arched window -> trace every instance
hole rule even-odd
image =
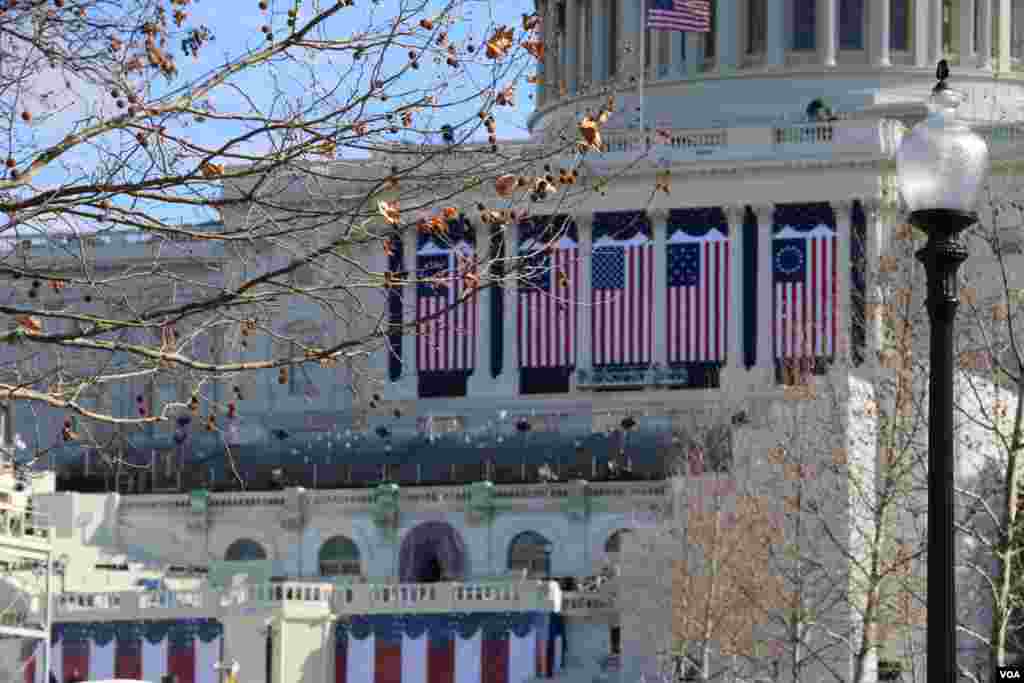
[[[236,541],[229,546],[225,554],[225,561],[255,561],[267,559],[267,555],[262,545],[252,539],[243,538]]]
[[[619,529],[610,535],[605,544],[605,552],[608,554],[617,554],[621,553],[622,540],[624,535],[632,533],[632,529]]]
[[[319,564],[321,576],[352,576],[361,574],[361,566],[359,550],[352,540],[344,536],[336,536],[323,543],[319,553]]]
[[[508,568],[513,571],[526,570],[528,576],[535,577],[550,576],[550,556],[553,545],[542,535],[533,531],[526,531],[517,535],[510,544],[508,554]]]

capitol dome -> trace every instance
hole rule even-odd
[[[949,59],[956,82],[969,93],[964,115],[973,120],[1019,120],[1021,58],[1024,53],[1024,5],[1015,0],[759,0],[710,0],[711,30],[705,34],[646,30],[642,41],[640,32],[645,23],[637,5],[619,0],[540,0],[535,7],[544,20],[546,49],[530,128],[536,132],[548,129],[568,113],[597,107],[601,91],[612,89],[630,104],[621,125],[638,126],[637,99],[641,57],[644,61],[645,117],[648,127],[696,129],[754,125],[767,122],[794,122],[806,117],[807,106],[820,98],[837,117],[912,116],[921,111],[921,101],[939,58]]]

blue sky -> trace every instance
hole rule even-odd
[[[284,36],[286,12],[297,3],[269,0],[268,12],[260,9],[257,0],[194,0],[187,8],[190,14],[187,26],[207,25],[216,39],[205,47],[197,61],[175,50],[179,75],[170,83],[157,75],[149,84],[154,95],[174,90],[208,73],[218,65],[267,43],[260,28],[270,22],[278,36]],[[49,102],[38,98],[24,105],[40,114],[31,126],[21,126],[26,152],[57,141],[72,131],[84,111],[101,112],[105,115],[119,114],[109,93],[81,83],[66,83],[62,73],[40,74],[36,95],[49,90]],[[219,91],[211,105],[218,111],[235,111],[245,97],[263,105],[272,102],[274,92],[283,92],[290,101],[310,97],[303,86],[313,75],[344,90],[355,85],[340,78],[352,64],[350,53],[317,56],[317,62],[283,65],[275,70],[259,67],[233,81],[237,89]],[[450,39],[460,47],[470,43],[478,47],[497,25],[506,24],[516,29],[517,41],[520,36],[521,14],[534,11],[532,0],[494,3],[477,0],[463,0],[458,8],[459,18],[447,31]],[[344,9],[325,24],[326,38],[348,38],[371,27],[381,30],[395,15],[399,8],[427,7],[415,15],[416,22],[424,16],[433,16],[445,4],[440,0],[356,0],[355,6]],[[480,49],[474,54],[482,64],[469,69],[470,84],[450,77],[455,72],[444,64],[421,64],[419,71],[408,71],[398,85],[421,91],[425,88],[439,93],[442,101],[468,95],[487,80],[492,63],[485,61]],[[534,87],[518,79],[514,107],[497,107],[494,111],[499,139],[515,139],[527,136],[525,122],[533,107]],[[82,180],[93,171],[98,155],[83,148],[35,178],[35,189]],[[199,124],[191,121],[168,128],[204,146],[215,146],[231,133],[233,124],[215,123],[209,119]],[[480,101],[471,101],[440,112],[443,119],[420,116],[416,123],[435,130],[441,123],[459,124],[470,119],[475,126]],[[333,0],[299,0],[299,19],[311,17],[314,5],[333,5]],[[404,50],[391,50],[383,66],[403,66],[408,60]],[[149,163],[145,150],[135,150],[131,159],[142,167]],[[109,136],[104,142],[109,147],[133,142],[126,135],[123,141]],[[270,143],[256,140],[251,150],[262,152]],[[203,220],[203,215],[180,215],[186,221]],[[394,97],[380,106],[393,107],[400,98]],[[532,60],[519,62],[522,67],[535,68]],[[404,133],[387,139],[401,141]],[[468,63],[464,52],[461,63]]]
[[[260,27],[267,23],[267,15],[274,15],[277,28],[284,29],[283,16],[294,3],[270,1],[268,12],[261,11],[256,0],[204,0],[190,5],[194,23],[208,25],[217,39],[197,63],[185,58],[179,64],[183,79],[199,74],[213,66],[227,54],[237,55],[243,50],[259,47],[265,43]],[[462,3],[462,20],[449,31],[450,38],[464,42],[469,39],[478,46],[483,38],[491,33],[495,25],[505,24],[519,28],[522,12],[533,12],[533,2],[523,0],[488,2],[470,0]],[[355,7],[348,8],[332,19],[328,26],[329,34],[334,37],[350,36],[367,26],[382,26],[382,21],[393,17],[399,3],[394,0],[382,0],[376,3],[366,0],[357,0]],[[522,82],[517,89],[516,106],[512,108],[499,108],[496,112],[500,137],[505,139],[526,136],[525,121],[533,107],[533,87]],[[258,69],[242,81],[247,94],[253,95],[269,89],[265,70]],[[414,85],[429,86],[435,70],[445,72],[442,68],[423,66]],[[476,106],[467,105],[458,111],[467,118],[476,113]],[[390,62],[396,64],[404,62],[404,53],[397,50]],[[428,6],[439,9],[443,3],[432,2]],[[309,15],[309,11],[300,10],[300,17]],[[413,3],[403,2],[403,6],[410,7]]]

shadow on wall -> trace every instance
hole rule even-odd
[[[326,680],[333,680],[334,662],[327,659],[331,656],[331,646],[333,638],[327,643],[321,642],[320,646],[310,650],[301,668],[301,678],[294,683],[316,683]]]

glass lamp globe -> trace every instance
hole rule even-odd
[[[909,212],[933,209],[944,209],[969,213],[975,210],[989,170],[989,154],[985,141],[956,116],[956,110],[965,98],[962,93],[946,88],[934,92],[929,104],[929,116],[904,136],[896,152],[897,180],[899,190]]]

